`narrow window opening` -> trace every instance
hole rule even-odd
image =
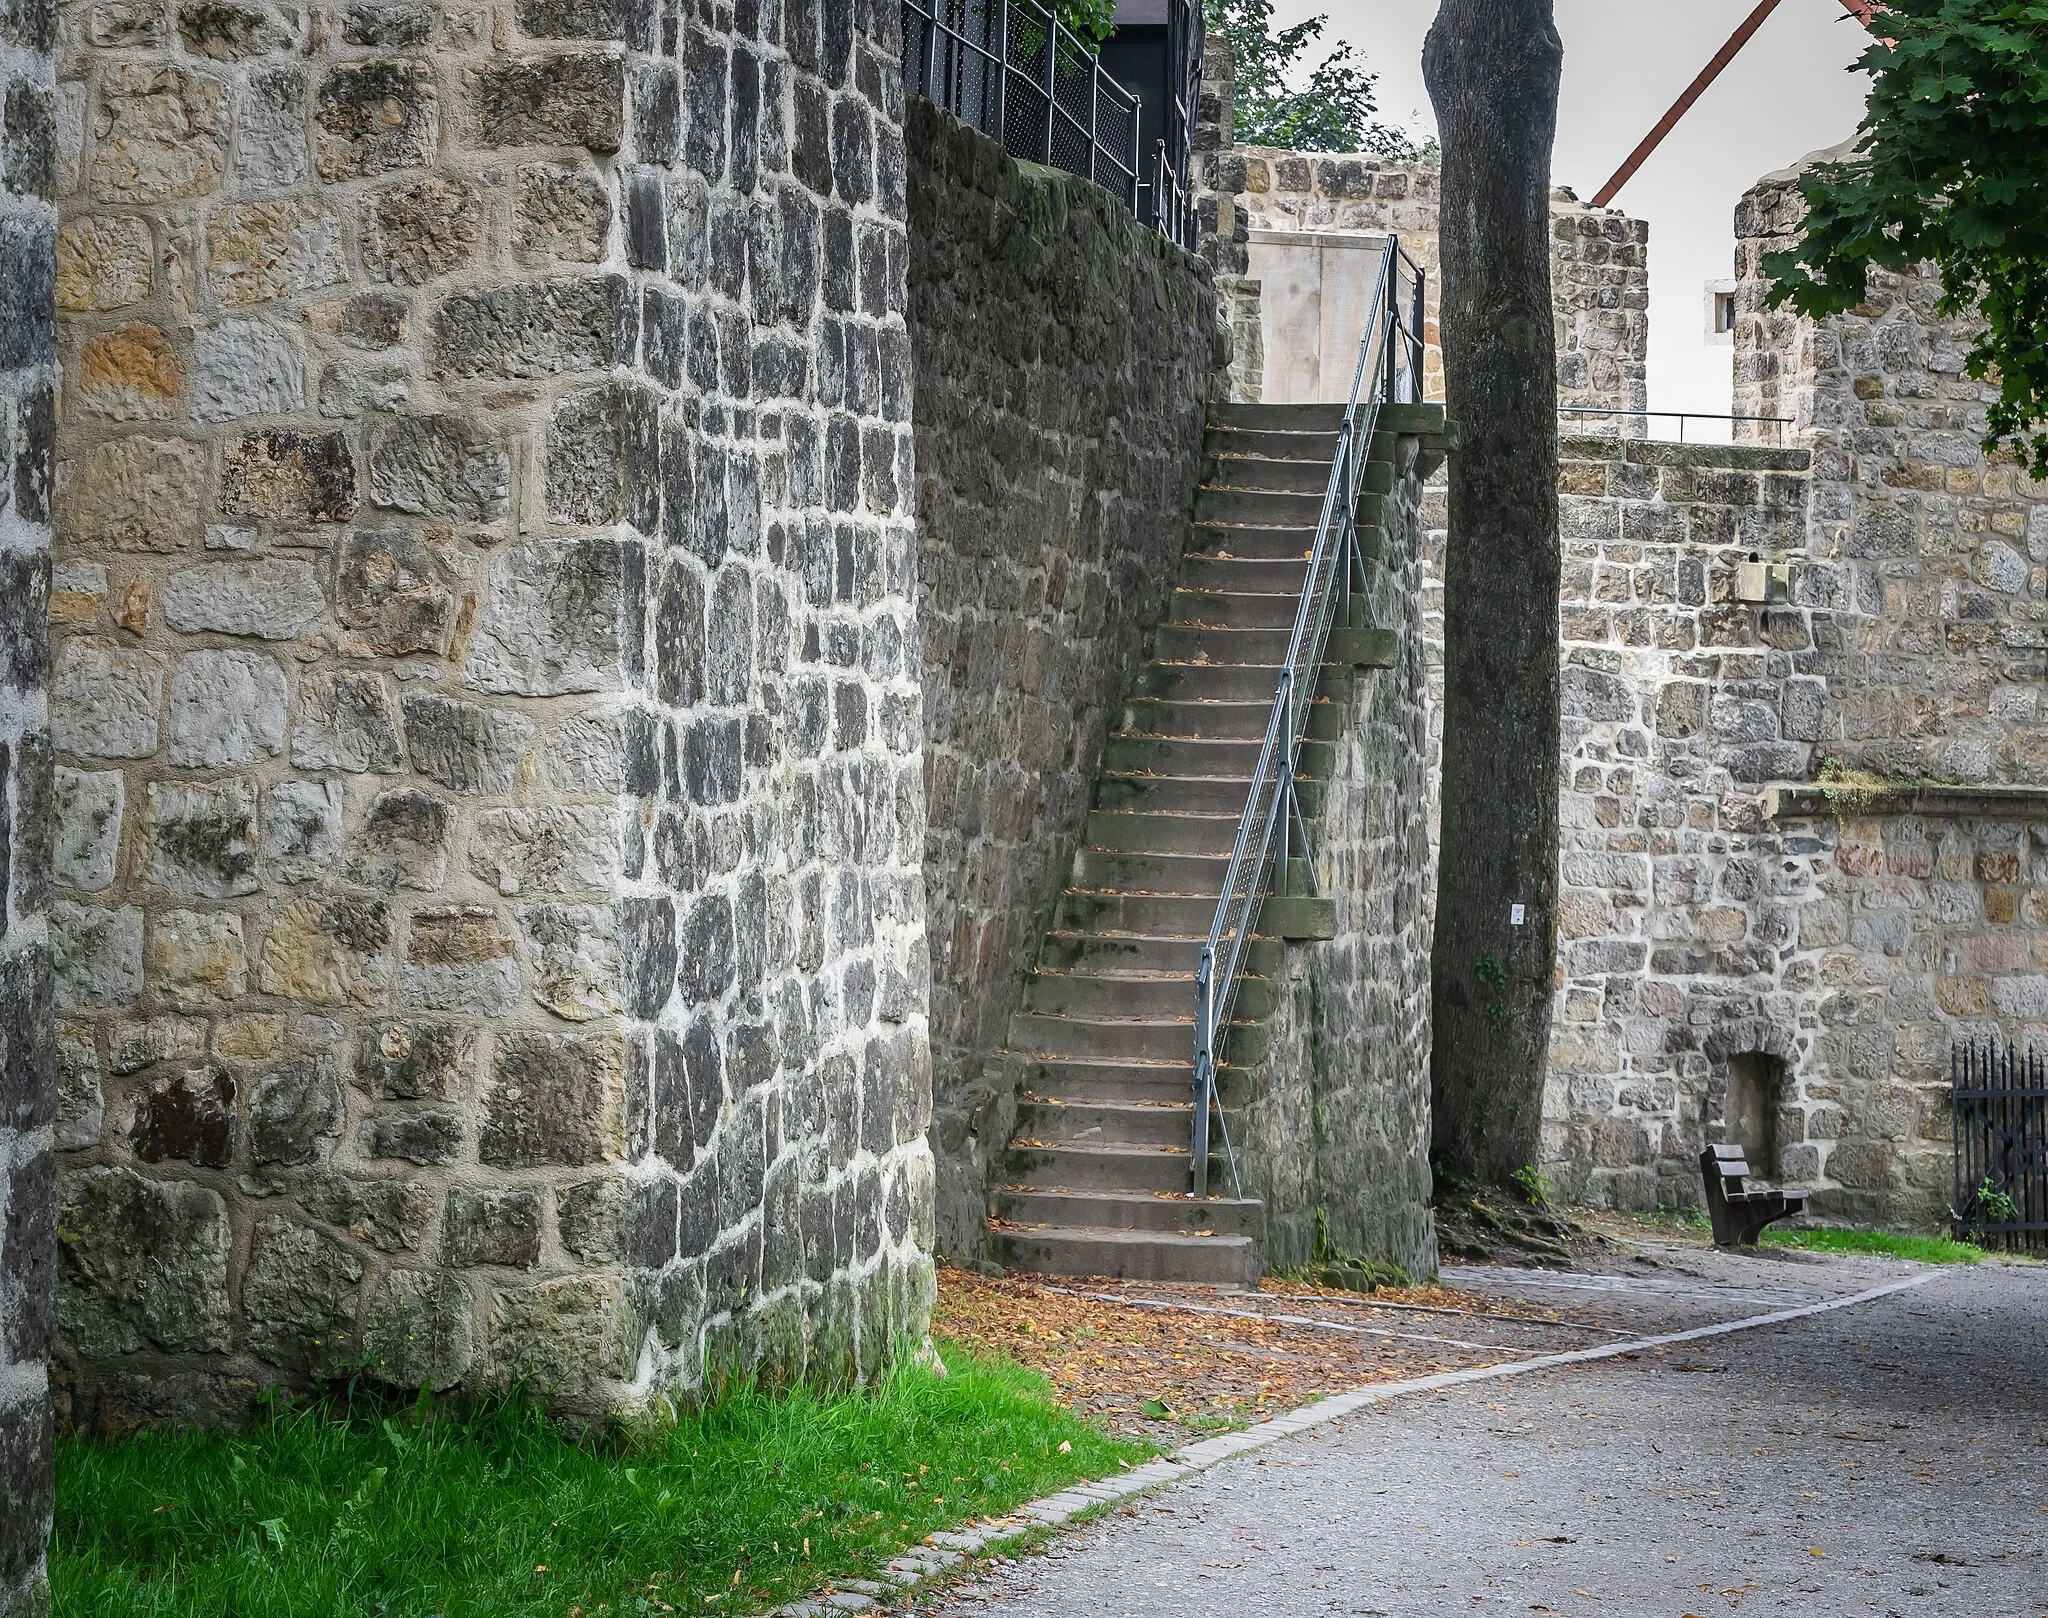
[[[1716,293],[1714,301],[1714,329],[1716,333],[1731,333],[1735,330],[1736,320],[1736,298],[1734,293]]]

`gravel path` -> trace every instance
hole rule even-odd
[[[1222,1466],[920,1608],[923,1613],[1200,1618],[1210,1614],[1411,1618],[1496,1611],[1667,1618],[1728,1613],[1978,1618],[2048,1618],[2048,1268],[1947,1269],[1922,1288],[1781,1326],[1401,1401]],[[1646,1335],[1843,1296],[1916,1272],[1912,1266],[1857,1260],[1746,1259],[1667,1249],[1657,1264],[1601,1278],[1458,1270],[1456,1284],[1579,1309]]]

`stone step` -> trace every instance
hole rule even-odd
[[[1133,699],[1175,699],[1194,702],[1257,703],[1269,706],[1277,698],[1279,670],[1278,666],[1157,662],[1145,664],[1134,681]],[[1325,662],[1317,698],[1347,704],[1355,692],[1356,673],[1349,664],[1334,666]]]
[[[1249,777],[1200,778],[1147,774],[1106,773],[1097,779],[1096,806],[1103,809],[1158,810],[1171,806],[1193,812],[1241,817],[1250,794]],[[1297,777],[1296,792],[1305,813],[1320,814],[1326,791],[1326,784],[1313,778]]]
[[[1327,488],[1331,469],[1329,461],[1317,462],[1300,459],[1269,458],[1245,454],[1212,452],[1206,455],[1201,475],[1201,486],[1250,491],[1280,491],[1322,495]]]
[[[1153,853],[1091,848],[1084,845],[1075,852],[1073,885],[1128,892],[1214,896],[1220,894],[1228,863],[1228,854]]]
[[[1234,430],[1325,433],[1334,435],[1341,426],[1347,406],[1341,404],[1256,404],[1222,403],[1210,407],[1209,426],[1213,429]]]
[[[1135,893],[1073,887],[1062,893],[1054,925],[1065,931],[1151,936],[1171,935],[1206,938],[1214,920],[1218,900],[1214,896]],[[1335,938],[1335,901],[1314,895],[1267,896],[1254,927],[1254,935],[1285,939],[1320,940]]]
[[[1149,1147],[1079,1145],[1071,1143],[1031,1143],[1028,1137],[1020,1137],[1004,1152],[998,1171],[1003,1185],[1020,1189],[1054,1189],[1186,1193],[1191,1185],[1189,1140]],[[1220,1141],[1211,1156],[1211,1184],[1220,1169],[1228,1186],[1228,1165],[1221,1153]]]
[[[1167,621],[1173,624],[1252,629],[1283,628],[1291,630],[1300,610],[1300,594],[1225,592],[1189,589],[1184,586],[1176,589],[1168,600]]]
[[[1327,432],[1271,431],[1210,425],[1204,435],[1204,455],[1239,455],[1316,462],[1326,469],[1334,459],[1338,443],[1338,433],[1333,429]]]
[[[1067,1017],[1166,1020],[1193,1015],[1195,1003],[1195,975],[1111,976],[1040,971],[1027,980],[1025,1010],[1032,1014]],[[1241,1020],[1261,1020],[1271,1015],[1276,994],[1271,978],[1245,976],[1240,982],[1232,1015]]]
[[[1198,523],[1216,522],[1245,525],[1316,529],[1320,523],[1324,498],[1322,494],[1249,491],[1204,486],[1197,491],[1194,515]]]
[[[1238,778],[1249,783],[1259,761],[1262,739],[1217,739],[1167,737],[1120,733],[1106,743],[1103,768],[1123,772]],[[1334,742],[1311,737],[1301,743],[1296,753],[1297,772],[1326,780],[1334,762]]]
[[[1207,936],[1198,937],[1140,936],[1057,931],[1048,932],[1039,959],[1040,970],[1112,977],[1164,973],[1194,974]],[[1280,971],[1285,947],[1278,938],[1255,938],[1246,947],[1245,970],[1268,978]]]
[[[1123,733],[1187,738],[1240,739],[1263,738],[1272,718],[1275,700],[1270,693],[1262,700],[1235,702],[1141,697],[1132,701],[1125,710]],[[1306,735],[1325,740],[1336,740],[1343,734],[1349,714],[1349,704],[1320,698],[1311,703],[1306,719]]]
[[[1088,847],[1135,852],[1174,853],[1228,856],[1235,844],[1242,813],[1199,815],[1160,810],[1095,810],[1089,815],[1082,840]]]
[[[1264,1204],[1256,1199],[1086,1191],[1056,1190],[1000,1190],[995,1198],[998,1217],[1025,1226],[1074,1229],[1163,1231],[1192,1235],[1241,1235],[1263,1242],[1265,1226]]]
[[[1177,1061],[1110,1060],[1081,1056],[1028,1056],[1010,1053],[1021,1096],[1053,1100],[1135,1103],[1151,1102],[1186,1103],[1192,1094],[1192,1043]],[[1223,1105],[1235,1110],[1250,1093],[1251,1070],[1238,1066],[1218,1068],[1217,1089]]]
[[[1268,527],[1226,523],[1196,523],[1192,529],[1188,556],[1226,555],[1250,559],[1305,561],[1311,553],[1318,529],[1313,525]]]
[[[1120,1101],[1027,1100],[1020,1105],[1016,1130],[1017,1139],[1059,1144],[1180,1148],[1184,1152],[1189,1149],[1193,1108],[1191,1097],[1185,1095],[1171,1103]]]
[[[1204,1284],[1233,1289],[1254,1287],[1261,1271],[1260,1249],[1251,1238],[1240,1235],[1193,1236],[1175,1233],[1077,1228],[1051,1228],[1017,1231],[997,1227],[990,1235],[999,1262],[1034,1273],[1142,1281]]]
[[[1009,1048],[1027,1055],[1072,1056],[1122,1060],[1193,1062],[1193,1004],[1191,995],[1182,1015],[1149,1020],[1058,1016],[1019,1010],[1011,1019]],[[1260,1022],[1233,1023],[1230,1033],[1229,1058],[1238,1065],[1256,1066],[1270,1046],[1270,1031]]]
[[[1306,582],[1308,557],[1258,558],[1191,554],[1184,558],[1179,582],[1181,589],[1290,595],[1297,600]]]

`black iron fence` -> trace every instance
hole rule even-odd
[[[2030,1049],[2023,1055],[2011,1044],[1988,1040],[1951,1046],[1951,1093],[1955,1162],[1952,1219],[1956,1238],[2011,1249],[2048,1247],[2048,1061]]]
[[[1175,71],[1190,87],[1170,97],[1163,137],[1149,156],[1140,152],[1140,97],[1104,69],[1096,54],[1037,0],[902,0],[905,93],[924,96],[999,141],[1011,155],[1089,178],[1181,245],[1192,249],[1196,217],[1187,185],[1194,96],[1199,94],[1200,32],[1188,48],[1175,30]]]
[[[1688,443],[1688,424],[1709,424],[1693,428],[1692,442],[1710,444],[1731,443],[1744,447],[1787,447],[1788,430],[1796,424],[1792,418],[1770,416],[1639,410],[1592,406],[1558,406],[1561,433],[1569,435],[1639,439],[1652,436],[1654,424],[1676,421],[1677,443]]]

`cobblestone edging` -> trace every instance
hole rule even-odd
[[[1007,1517],[977,1528],[931,1534],[923,1547],[891,1559],[878,1580],[838,1580],[830,1592],[775,1608],[768,1618],[823,1618],[832,1613],[865,1611],[951,1573],[973,1557],[1018,1547],[1049,1531],[1188,1478],[1221,1463],[1379,1405],[1414,1394],[1640,1354],[1645,1351],[1787,1323],[1867,1303],[1927,1284],[1939,1277],[1931,1271],[1837,1298],[1724,1322],[1552,1354],[1506,1364],[1471,1368],[1367,1387],[1311,1404],[1242,1431],[1197,1441],[1116,1477],[1076,1485],[1026,1504]]]

